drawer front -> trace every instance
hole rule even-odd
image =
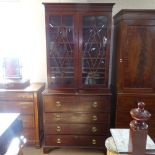
[[[74,135],[76,136],[72,135],[45,135],[45,145],[48,146],[77,146],[81,147],[84,146],[91,147],[89,146],[94,147],[100,147],[104,148],[105,138],[106,140],[105,136],[82,136]]]
[[[76,97],[74,96],[45,96],[43,97],[44,107],[44,111],[47,112],[62,111],[74,111],[74,110],[76,103]]]
[[[34,116],[32,115],[21,115],[22,122],[23,124],[23,128],[34,128],[35,127]]]
[[[110,103],[111,105],[110,99],[107,95],[107,97],[103,96],[90,96],[86,95],[86,96],[67,96],[68,97],[64,96],[44,96],[44,111],[47,112],[57,112],[55,111],[64,112],[83,112],[91,111],[93,112],[97,111],[108,112],[110,111]]]
[[[0,101],[0,112],[19,112],[23,114],[33,114],[34,112],[33,106],[33,102],[25,102],[15,101],[17,102],[11,101]]]
[[[30,145],[31,144],[35,144],[35,131],[32,129],[23,129],[23,134],[27,140],[27,144]]]
[[[27,92],[15,92],[11,91],[13,92],[0,92],[0,100],[12,100],[10,101],[15,100],[33,100],[33,93]]]
[[[87,96],[79,96],[79,103],[78,101],[80,109],[78,110],[83,111],[96,111],[109,112],[110,110],[110,105],[111,107],[110,103],[111,104],[109,96],[102,96],[96,95],[98,96],[93,95],[95,96],[91,95],[92,96],[85,95]]]
[[[46,134],[67,134],[84,135],[106,135],[106,134],[108,131],[108,125],[105,123],[101,124],[45,124],[44,126],[44,130]]]
[[[48,113],[44,114],[44,124],[51,123],[101,123],[108,122],[109,120],[109,113]]]

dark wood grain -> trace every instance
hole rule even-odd
[[[67,146],[78,147],[80,146],[84,148],[94,148],[98,147],[99,149],[99,147],[103,149],[103,146],[105,141],[105,137],[103,136],[83,136],[79,135],[81,136],[75,135],[47,135],[49,136],[45,136],[45,142],[47,145],[48,146],[58,147],[63,146],[63,147]]]
[[[114,29],[114,49],[116,57],[116,67],[115,65],[116,72],[115,70],[116,76],[116,86],[117,92],[143,92],[141,93],[147,92],[145,93],[154,92],[155,90],[155,70],[153,66],[155,66],[155,55],[154,50],[155,46],[154,42],[155,38],[155,22],[154,17],[155,13],[152,9],[152,11],[142,10],[122,10],[121,12],[114,16],[114,24],[115,22]]]
[[[105,135],[107,133],[108,129],[108,127],[106,123],[105,122],[103,123],[95,123],[87,124],[83,123],[82,125],[82,123],[78,124],[72,123],[74,124],[68,124],[64,122],[63,124],[55,123],[57,124],[52,123],[54,124],[47,124],[44,128],[46,134],[59,134],[57,135],[65,134],[69,134],[69,133],[73,135],[75,134],[78,135]]]
[[[122,10],[114,16],[114,44],[113,51],[114,49],[113,55],[114,53],[113,62],[113,80],[114,96],[115,96],[114,100],[116,104],[116,118],[115,123],[116,127],[122,128],[126,127],[127,129],[132,118],[129,113],[130,109],[136,107],[138,102],[143,102],[146,104],[146,108],[153,115],[148,122],[149,128],[148,134],[155,140],[155,118],[154,114],[155,104],[155,61],[155,51],[154,53],[155,45],[154,43],[155,39],[155,10],[142,10],[126,9]]]

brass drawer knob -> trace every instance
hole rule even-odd
[[[93,121],[96,121],[97,120],[97,116],[95,115],[93,115],[92,118]]]
[[[96,144],[96,140],[94,139],[92,139],[92,144],[95,145]]]
[[[62,105],[60,101],[56,101],[56,107],[61,107]]]
[[[56,115],[56,120],[61,120],[61,115],[59,114]]]
[[[61,144],[61,139],[59,137],[57,140],[57,144]]]
[[[57,126],[56,130],[57,132],[61,132],[61,127],[59,126]]]
[[[97,130],[97,127],[92,127],[92,131],[93,133],[97,132],[98,128]]]
[[[98,102],[96,101],[94,101],[92,105],[95,109],[98,105]]]

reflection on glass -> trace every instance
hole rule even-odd
[[[83,19],[83,32],[82,37],[83,35],[82,62],[82,80],[83,84],[88,85],[104,84],[105,80],[104,81],[105,75],[105,58],[106,54],[107,36],[107,17],[105,16],[84,16]]]
[[[51,16],[49,19],[49,42],[50,40],[49,47],[49,65],[51,72],[51,76],[50,80],[52,85],[63,85],[61,86],[67,85],[71,85],[75,82],[73,80],[74,78],[74,70],[73,65],[74,67],[73,54],[74,45],[73,42],[73,27],[74,29],[73,22],[73,17],[71,16]]]

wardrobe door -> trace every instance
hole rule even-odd
[[[141,15],[135,13],[129,12],[125,12],[125,15],[123,20],[117,20],[115,16],[115,34],[116,38],[115,42],[117,55],[117,78],[118,82],[116,81],[117,85],[117,89],[119,93],[120,91],[125,92],[153,92],[155,88],[155,54],[154,50],[155,48],[155,20],[152,19],[150,13],[150,18],[148,15],[148,19],[143,19],[143,15],[148,13],[141,12]]]

